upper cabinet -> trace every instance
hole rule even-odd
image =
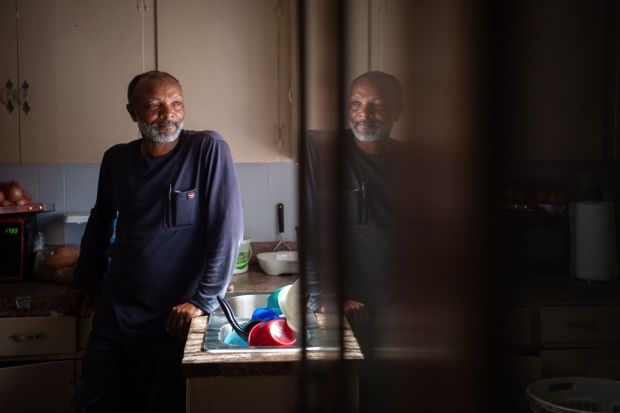
[[[65,0],[49,0],[44,2],[33,0],[1,0],[0,53],[4,57],[0,62],[0,81],[4,92],[0,96],[3,106],[0,110],[0,163],[99,163],[104,151],[114,144],[136,138],[138,134],[125,109],[127,84],[135,74],[155,67],[154,25],[154,0],[119,0],[100,2]],[[10,96],[15,108],[11,113],[7,108],[6,96]],[[8,89],[7,81],[14,86]]]
[[[499,76],[497,103],[502,109],[500,120],[502,135],[496,137],[506,149],[509,158],[528,161],[553,160],[598,160],[616,156],[611,150],[616,137],[615,114],[618,99],[617,80],[617,3],[604,0],[545,0],[514,0],[503,3],[501,20],[498,24],[497,48]]]
[[[209,129],[219,133],[229,142],[235,162],[275,162],[296,158],[292,127],[294,121],[291,110],[293,94],[291,79],[291,8],[289,0],[160,0],[157,4],[157,42],[158,68],[171,73],[178,77],[183,87],[186,107],[186,128],[198,130]]]
[[[1,0],[0,5],[0,57],[0,90],[3,90],[0,94],[0,163],[18,163],[20,159],[19,136],[19,114],[20,108],[16,102],[18,85],[17,42],[17,33],[16,6],[14,1]]]

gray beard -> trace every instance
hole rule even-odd
[[[376,142],[382,140],[384,137],[385,130],[383,124],[375,122],[367,121],[349,121],[350,126],[353,134],[359,141],[366,142]],[[376,127],[375,132],[359,132],[356,127],[363,123],[371,124]]]
[[[142,121],[138,121],[138,127],[143,137],[154,143],[167,143],[172,142],[176,140],[180,134],[184,126],[184,122],[164,121],[174,124],[177,128],[175,132],[171,134],[160,134],[158,131],[158,127],[161,123],[148,124]]]

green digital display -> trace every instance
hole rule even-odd
[[[5,233],[7,234],[11,234],[15,235],[19,234],[19,227],[9,227],[5,228]]]

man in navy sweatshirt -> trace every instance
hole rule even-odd
[[[188,131],[183,129],[185,112],[182,88],[176,78],[166,72],[152,71],[137,75],[129,84],[127,110],[140,131],[141,139],[113,146],[104,155],[100,171],[96,203],[91,212],[81,244],[81,253],[74,275],[74,282],[66,295],[70,311],[76,312],[95,291],[100,292],[93,328],[84,357],[83,378],[79,400],[79,412],[185,412],[185,384],[180,371],[185,340],[192,318],[212,313],[217,306],[216,295],[224,295],[231,278],[243,229],[240,192],[229,147],[221,136],[212,131]]]

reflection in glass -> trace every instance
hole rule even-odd
[[[320,314],[341,349],[338,362],[317,364],[307,352],[302,373],[302,410],[307,411],[424,411],[484,411],[483,390],[487,390],[491,352],[487,327],[485,271],[480,259],[485,240],[485,200],[480,175],[484,161],[479,128],[483,102],[477,90],[476,41],[479,20],[476,4],[456,6],[451,2],[441,0],[429,2],[387,1],[303,2],[301,149],[302,261],[309,307]],[[360,358],[352,357],[351,342],[353,335],[361,348]]]

